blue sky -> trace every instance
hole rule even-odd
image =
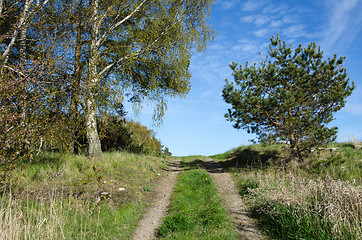
[[[170,99],[163,124],[160,128],[152,127],[152,104],[144,106],[141,114],[137,117],[127,108],[130,117],[153,129],[162,143],[168,147],[174,156],[199,155],[211,155],[224,152],[238,146],[250,144],[249,140],[255,139],[255,136],[248,134],[243,130],[237,130],[232,127],[232,123],[226,121],[224,115],[229,107],[222,99],[221,93],[226,78],[233,81],[229,64],[233,61],[243,64],[247,61],[250,63],[259,62],[261,53],[264,58],[267,53],[270,37],[279,33],[282,39],[295,48],[301,43],[305,46],[312,41],[316,42],[324,52],[324,58],[332,57],[335,52],[339,56],[346,56],[345,66],[351,81],[355,82],[356,87],[353,93],[347,100],[346,106],[334,115],[336,119],[329,125],[339,127],[337,141],[351,141],[353,136],[362,141],[362,0],[248,0],[220,0],[213,6],[211,15],[208,21],[216,31],[217,35],[213,42],[209,43],[207,50],[203,53],[196,53],[191,59],[192,89],[185,99]]]

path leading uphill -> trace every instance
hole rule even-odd
[[[266,239],[257,227],[255,222],[248,214],[248,210],[245,204],[241,198],[235,185],[234,182],[229,173],[225,172],[220,164],[209,158],[203,161],[206,169],[210,174],[213,180],[218,191],[220,197],[223,201],[226,208],[229,212],[232,218],[233,222],[237,229],[238,234],[240,239],[249,240]]]
[[[248,211],[235,186],[234,182],[229,173],[225,172],[219,163],[209,158],[204,160],[204,164],[206,169],[210,174],[218,191],[219,195],[232,218],[233,222],[236,227],[239,239],[248,240],[252,240],[265,239],[257,227],[255,221],[248,216]],[[154,200],[154,205],[148,209],[133,235],[133,240],[150,240],[155,239],[155,233],[162,223],[163,218],[165,217],[170,198],[173,188],[176,183],[178,173],[181,169],[180,161],[176,161],[169,165],[171,169],[167,172],[167,176],[156,186],[155,191],[156,197]]]
[[[155,234],[157,229],[161,226],[163,218],[166,216],[166,211],[169,204],[170,197],[174,186],[176,182],[178,173],[181,169],[180,163],[177,159],[174,162],[169,164],[170,170],[167,171],[166,176],[155,188],[155,196],[153,205],[149,208],[143,218],[139,223],[137,228],[133,235],[133,240],[151,240],[155,238]]]

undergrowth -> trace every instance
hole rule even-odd
[[[174,189],[167,217],[164,220],[162,225],[159,229],[158,234],[161,239],[216,239],[237,239],[237,236],[233,229],[233,225],[228,217],[227,212],[223,207],[220,199],[214,186],[209,174],[203,169],[196,169],[179,173],[178,181]]]
[[[41,155],[31,163],[23,163],[23,167],[19,167],[13,175],[9,185],[2,188],[2,193],[0,197],[0,239],[129,239],[153,193],[153,185],[163,174],[164,169],[167,168],[167,159],[153,156],[132,154],[124,152],[114,152],[112,153],[104,153],[102,159],[89,159],[84,156],[66,155],[55,153],[45,153]]]

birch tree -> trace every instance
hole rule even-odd
[[[101,148],[96,124],[97,106],[100,92],[106,87],[108,91],[113,90],[118,86],[128,90],[132,96],[132,101],[139,102],[145,99],[158,101],[154,119],[160,119],[166,107],[165,97],[185,96],[190,88],[189,60],[194,50],[201,51],[206,47],[206,43],[214,36],[206,22],[213,0],[134,0],[130,1],[108,0],[90,0],[91,9],[90,22],[89,58],[87,67],[86,94],[86,124],[88,144],[88,157],[101,157]]]
[[[49,108],[49,97],[53,89],[49,88],[52,83],[49,83],[49,76],[54,73],[54,61],[49,61],[51,58],[46,51],[42,51],[42,47],[37,43],[38,39],[31,39],[31,35],[37,36],[40,28],[36,29],[40,23],[45,9],[52,0],[26,0],[12,1],[6,0],[0,2],[0,18],[1,34],[0,41],[1,45],[0,52],[0,108],[1,116],[0,120],[1,130],[1,148],[0,155],[1,165],[7,166],[7,162],[26,157],[39,150],[42,145],[41,129],[46,129],[44,116],[45,108]],[[53,74],[52,79],[56,79]]]
[[[37,14],[43,10],[50,0],[30,0],[16,1],[12,1],[0,0],[0,13],[2,18],[5,18],[9,12],[5,12],[9,9],[16,7],[21,9],[20,14],[18,20],[14,26],[10,30],[6,35],[10,40],[8,44],[2,39],[3,50],[1,54],[0,63],[0,68],[6,67],[9,69],[6,65],[9,59],[9,56],[15,45],[18,39],[21,38],[21,50],[25,51],[25,46],[24,44],[28,25],[32,19]]]

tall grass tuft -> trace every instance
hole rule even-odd
[[[298,239],[302,238],[313,239],[362,239],[362,233],[361,223],[362,217],[362,189],[353,183],[339,180],[335,180],[329,177],[325,179],[311,179],[292,173],[285,174],[270,170],[268,171],[255,171],[238,175],[239,181],[239,188],[241,192],[247,200],[256,215],[260,218],[263,225],[272,236],[280,237],[284,239]]]
[[[0,217],[3,221],[0,221],[0,239],[8,240],[17,239],[64,239],[64,208],[63,204],[57,204],[53,198],[51,198],[48,204],[41,201],[37,202],[24,201],[15,199],[11,195],[3,195],[0,199]]]

